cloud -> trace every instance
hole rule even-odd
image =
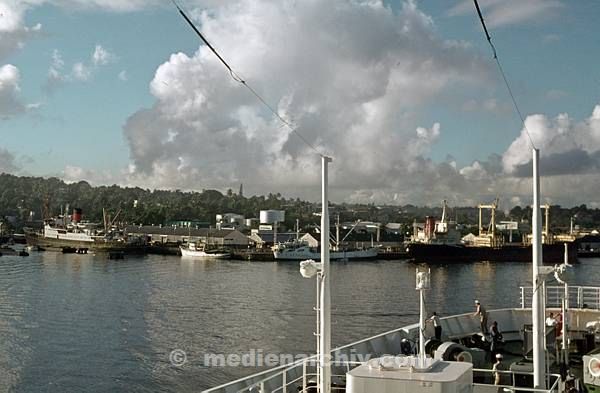
[[[558,15],[558,11],[564,6],[561,1],[555,0],[479,0],[480,5],[487,27],[491,28],[519,24],[551,17]],[[447,13],[448,16],[476,15],[476,12],[472,0],[463,0],[462,2],[452,7]]]
[[[540,149],[540,167],[543,202],[555,203],[571,206],[583,203],[590,204],[597,200],[598,190],[597,186],[600,182],[600,105],[596,105],[589,117],[581,121],[575,121],[567,114],[560,114],[553,118],[540,114],[528,115],[525,122],[536,147]],[[460,169],[459,173],[467,180],[465,191],[458,194],[467,196],[470,191],[484,200],[487,190],[489,194],[497,193],[509,206],[513,204],[528,204],[531,200],[532,151],[528,138],[523,128],[520,134],[511,144],[502,156],[492,156],[484,161],[477,161],[470,165]]]
[[[92,55],[92,62],[94,66],[98,66],[105,65],[115,60],[116,56],[112,53],[107,50],[100,45],[96,45],[95,49]]]
[[[91,69],[87,67],[87,66],[80,62],[78,62],[73,65],[72,70],[72,74],[71,74],[74,79],[81,81],[86,81],[90,79],[92,73]]]
[[[580,122],[573,121],[568,114],[560,114],[551,120],[547,116],[539,114],[528,116],[525,121],[526,126],[535,144],[541,151],[541,161],[546,157],[554,157],[562,163],[569,160],[584,160],[584,164],[595,159],[600,151],[600,105],[596,105],[590,117]],[[502,160],[505,173],[520,174],[519,168],[529,163],[532,158],[528,138],[524,127],[519,137],[515,139],[504,154]],[[581,173],[582,164],[572,163],[569,170],[574,174]],[[550,166],[550,171],[547,175],[558,173],[554,167]]]
[[[89,81],[100,68],[112,62],[116,61],[117,57],[115,54],[107,50],[100,45],[96,45],[90,57],[90,62],[77,61],[73,64],[69,73],[64,73],[65,65],[62,55],[58,49],[54,49],[52,55],[44,90],[49,93],[53,92],[64,84],[76,81],[84,82]]]
[[[118,79],[122,81],[127,81],[128,79],[127,71],[125,70],[121,70],[118,75]]]
[[[338,200],[347,199],[355,189],[360,193],[378,190],[377,195],[395,195],[407,179],[412,179],[426,169],[428,175],[455,170],[445,163],[442,168],[424,158],[444,130],[439,123],[422,124],[419,119],[424,108],[441,93],[459,85],[463,88],[481,86],[488,78],[488,65],[467,46],[445,40],[437,35],[432,19],[420,11],[413,2],[406,2],[398,13],[378,2],[349,2],[345,1],[307,2],[283,1],[279,2],[244,0],[197,13],[202,31],[228,62],[312,145],[334,157],[331,169],[332,192]],[[158,186],[178,188],[220,188],[243,182],[250,193],[284,189],[291,195],[314,199],[319,195],[320,157],[273,116],[257,99],[232,78],[205,45],[192,56],[181,53],[174,54],[157,69],[149,88],[156,100],[154,107],[141,109],[130,117],[124,127],[133,167],[129,179],[147,179]]]
[[[0,67],[0,119],[6,119],[26,111],[27,107],[22,103],[19,97],[20,87],[19,89],[20,74],[19,69],[12,65],[8,64]]]
[[[4,148],[0,147],[0,173],[13,173],[17,172],[21,169],[16,162],[16,158],[14,154]]]
[[[27,41],[41,34],[41,25],[39,24],[29,27],[24,25],[24,15],[26,8],[22,4],[7,2],[0,2],[0,61],[4,60],[5,58],[16,50],[22,48]]]

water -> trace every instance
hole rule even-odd
[[[257,371],[247,367],[207,367],[204,363],[204,353],[244,354],[260,348],[265,353],[314,353],[315,331],[315,281],[301,278],[297,263],[281,263],[218,261],[191,261],[169,256],[128,257],[124,260],[112,261],[100,256],[51,253],[33,253],[30,257],[0,257],[0,391],[23,392],[196,392]],[[415,265],[401,261],[336,263],[332,264],[333,344],[337,346],[417,321],[418,307],[414,275]],[[478,298],[489,309],[518,305],[519,286],[531,284],[531,266],[519,263],[476,263],[431,267],[433,289],[427,293],[428,310],[444,315],[473,311],[473,299]],[[576,285],[598,285],[600,259],[587,259],[575,268]],[[171,365],[169,355],[176,348],[187,353],[187,362],[181,368]]]

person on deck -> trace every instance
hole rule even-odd
[[[494,361],[495,357],[498,353],[499,348],[500,344],[502,341],[503,337],[498,328],[498,324],[495,320],[490,328],[491,341],[490,350],[491,360]]]
[[[504,369],[504,364],[503,366],[502,361],[503,357],[502,354],[497,354],[496,357],[496,361],[493,366],[492,370],[494,378],[494,385],[501,385],[502,381],[502,376],[501,371],[505,370]],[[499,387],[498,388],[497,392],[503,392],[503,388]]]
[[[434,327],[436,340],[441,340],[442,329],[439,317],[437,315],[434,311],[432,315],[427,321],[432,323]]]
[[[488,333],[487,320],[487,312],[484,307],[480,304],[479,300],[475,300],[476,310],[474,314],[474,316],[479,316],[481,333],[485,334],[484,335]]]
[[[545,321],[547,327],[555,327],[557,323],[556,319],[554,317],[554,313],[553,315],[552,311],[546,319],[546,323]]]
[[[562,313],[558,313],[556,317],[556,323],[555,327],[556,333],[556,337],[558,337],[562,335],[563,322]]]

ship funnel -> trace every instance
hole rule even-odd
[[[434,236],[435,228],[435,217],[427,216],[426,215],[425,222],[425,235],[427,240],[431,240]]]
[[[73,211],[72,218],[72,222],[75,223],[79,223],[82,219],[82,209],[80,208],[74,208]]]

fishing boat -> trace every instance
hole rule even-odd
[[[196,243],[191,242],[184,246],[180,246],[181,257],[184,257],[202,259],[229,259],[232,255],[228,252],[224,252],[217,250],[206,250],[204,243],[197,247]]]
[[[305,242],[292,241],[278,244],[273,247],[274,260],[296,260],[298,261],[310,259],[316,260],[320,260],[321,256],[319,247],[311,247]],[[358,249],[339,249],[335,248],[330,250],[330,260],[364,260],[377,258],[379,248],[373,247],[368,248]]]

